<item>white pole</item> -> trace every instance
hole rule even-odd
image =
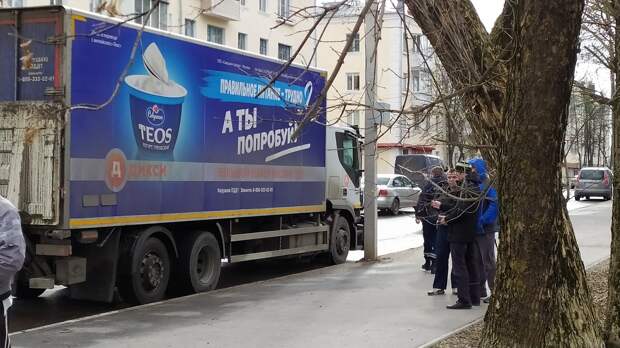
[[[376,177],[377,165],[376,161],[377,141],[377,129],[376,120],[374,116],[374,107],[376,100],[376,68],[377,52],[375,52],[377,28],[378,8],[378,4],[375,2],[367,13],[365,19],[365,30],[366,34],[365,41],[365,102],[368,106],[365,111],[365,120],[364,169],[365,182],[364,191],[364,258],[367,260],[376,260],[378,255],[377,248],[378,241],[377,236],[377,208]]]

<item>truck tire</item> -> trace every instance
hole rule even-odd
[[[347,219],[335,212],[330,237],[330,259],[333,264],[340,264],[345,262],[347,258],[350,247],[351,236],[350,227]]]
[[[129,257],[131,258],[130,262],[131,268],[134,272],[127,276],[124,276],[119,279],[119,292],[125,301],[133,303],[144,304],[159,301],[164,298],[168,285],[171,273],[171,263],[167,248],[162,241],[154,237],[150,237],[143,243],[137,246]]]
[[[182,239],[179,244],[179,257],[175,268],[173,285],[175,287],[171,290],[176,294],[184,294],[204,292],[215,289],[218,283],[221,269],[221,252],[218,241],[211,233],[207,232],[197,231]]]

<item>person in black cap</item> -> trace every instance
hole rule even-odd
[[[458,163],[455,171],[448,176],[448,194],[442,198],[431,202],[431,206],[439,210],[438,223],[447,226],[448,236],[452,258],[454,275],[457,279],[458,299],[456,303],[446,307],[450,309],[469,309],[473,306],[480,306],[479,263],[480,254],[475,241],[477,228],[481,194],[479,176],[471,170],[471,166],[467,163]]]

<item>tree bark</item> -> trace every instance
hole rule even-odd
[[[500,245],[496,290],[486,315],[481,347],[539,347],[543,346],[586,347],[602,345],[601,331],[592,309],[592,299],[587,288],[585,273],[567,211],[562,201],[560,164],[562,160],[562,144],[567,123],[567,113],[576,57],[583,0],[509,0],[491,35],[487,34],[469,0],[405,0],[413,16],[431,42],[438,56],[456,88],[475,84],[481,87],[463,96],[464,104],[474,111],[468,119],[478,143],[498,145],[499,150],[491,149],[483,154],[499,172],[498,180],[502,241]]]
[[[481,343],[482,347],[544,346],[557,347],[578,347],[603,346],[600,331],[586,282],[586,276],[567,211],[562,201],[560,166],[574,71],[583,6],[583,0],[522,0],[514,3],[515,23],[513,34],[516,55],[509,63],[509,74],[505,105],[504,123],[505,137],[502,142],[499,174],[502,235],[497,290],[487,314]],[[513,179],[518,172],[521,180]]]
[[[613,150],[613,170],[615,174],[613,178],[613,204],[612,213],[611,242],[611,256],[609,270],[608,286],[607,309],[605,328],[605,339],[607,347],[620,348],[620,101],[617,88],[612,91],[612,126],[613,138],[612,142]],[[615,57],[620,57],[620,0],[614,0],[613,4],[615,24],[615,38],[614,36]],[[620,86],[620,74],[616,73],[620,70],[620,60],[614,59],[613,63],[616,70],[614,87]]]

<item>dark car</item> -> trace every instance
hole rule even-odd
[[[579,200],[583,197],[589,200],[591,196],[603,197],[606,200],[611,199],[613,191],[613,175],[610,169],[605,167],[587,167],[581,169],[577,178],[575,185],[575,200]]]
[[[427,177],[430,177],[431,171],[433,167],[438,166],[445,168],[443,161],[437,156],[425,154],[408,154],[406,155],[400,155],[396,156],[394,173],[406,176],[408,178],[418,186],[422,187]]]

